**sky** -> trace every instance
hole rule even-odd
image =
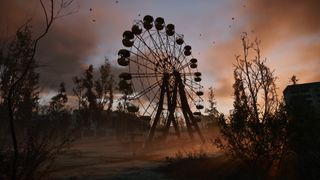
[[[320,15],[319,11],[320,1],[316,0],[281,0],[183,0],[178,1],[166,0],[103,0],[78,0],[64,12],[77,11],[73,14],[56,19],[48,34],[41,42],[36,56],[40,66],[42,96],[52,95],[58,87],[59,83],[63,81],[70,84],[68,88],[71,94],[72,77],[80,74],[89,64],[93,64],[96,68],[103,63],[106,56],[113,65],[114,73],[120,69],[116,62],[118,50],[122,48],[122,33],[133,25],[135,20],[142,19],[146,14],[155,17],[163,17],[167,23],[175,24],[176,32],[184,35],[185,42],[191,45],[193,54],[198,60],[198,68],[202,72],[205,94],[211,85],[215,90],[218,109],[226,114],[232,107],[233,64],[235,60],[235,55],[241,54],[241,42],[240,38],[243,32],[247,32],[251,40],[258,38],[261,42],[261,56],[266,58],[268,66],[273,69],[277,79],[278,93],[282,96],[282,91],[289,83],[290,77],[295,74],[299,80],[298,83],[304,83],[320,81]],[[39,0],[0,0],[0,37],[1,41],[12,38],[17,28],[30,19],[35,37],[43,28],[45,23]]]

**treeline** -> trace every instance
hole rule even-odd
[[[88,66],[80,76],[76,76],[72,79],[73,83],[72,96],[68,95],[66,90],[65,83],[61,82],[56,94],[51,99],[48,104],[40,104],[40,88],[39,81],[40,75],[37,71],[38,65],[35,59],[32,59],[32,63],[27,74],[14,91],[13,111],[15,118],[15,122],[17,133],[25,133],[29,126],[34,126],[38,124],[55,124],[57,133],[67,132],[72,130],[74,133],[79,130],[82,135],[91,128],[95,132],[99,127],[102,132],[108,127],[118,126],[116,121],[111,121],[116,118],[121,121],[117,116],[118,115],[125,119],[126,113],[125,108],[126,106],[123,101],[119,100],[115,113],[113,109],[114,99],[114,92],[117,88],[118,84],[115,82],[110,63],[106,58],[104,62],[98,69],[98,74],[94,69],[92,65]],[[0,95],[1,131],[3,137],[8,136],[9,132],[8,101],[8,92],[13,83],[21,74],[29,60],[33,42],[31,30],[27,25],[25,28],[21,29],[17,32],[16,37],[6,48],[1,49],[0,56],[1,59],[0,70]],[[76,103],[70,107],[69,98],[72,97],[76,99]],[[128,114],[128,118],[132,116]]]
[[[114,95],[117,85],[112,74],[109,61],[106,58],[104,64],[100,66],[96,74],[91,64],[80,76],[73,77],[73,87],[72,92],[77,102],[75,108],[71,108],[67,105],[70,97],[67,94],[65,83],[61,82],[55,95],[50,100],[48,104],[40,104],[40,86],[39,81],[40,75],[37,71],[38,65],[36,59],[34,59],[34,45],[35,41],[29,25],[25,25],[17,31],[14,39],[0,49],[0,150],[0,179],[29,179],[38,178],[46,172],[46,168],[49,168],[57,154],[67,149],[76,138],[85,135],[120,135],[131,133],[136,130],[147,130],[148,126],[148,122],[141,121],[134,113],[127,113],[121,100],[116,111],[113,111]],[[44,170],[43,174],[35,173],[39,167]],[[108,132],[108,128],[113,130],[113,132]],[[10,110],[12,110],[12,116],[10,116]]]

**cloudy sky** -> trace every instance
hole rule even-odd
[[[280,94],[288,83],[291,75],[296,75],[301,83],[320,81],[320,15],[319,11],[320,1],[316,0],[211,0],[182,0],[178,1],[166,0],[103,0],[78,0],[74,6],[67,10],[72,11],[77,8],[77,13],[57,19],[49,33],[43,40],[37,55],[37,60],[42,66],[40,70],[42,88],[44,92],[53,92],[62,80],[70,85],[72,76],[78,75],[90,64],[98,66],[104,62],[104,57],[109,58],[115,69],[119,68],[116,63],[117,53],[122,46],[121,42],[123,31],[131,28],[134,20],[141,19],[148,14],[154,17],[163,17],[166,22],[175,24],[176,32],[184,34],[185,41],[192,46],[193,54],[199,61],[199,69],[203,74],[203,84],[206,90],[212,85],[215,89],[218,109],[223,112],[228,112],[232,107],[232,64],[235,59],[235,55],[241,53],[240,35],[246,31],[251,39],[259,38],[262,42],[261,47],[263,57],[267,58],[267,64],[275,71]],[[39,1],[35,0],[0,0],[0,36],[1,40],[13,37],[15,30],[30,18],[36,36],[45,24]]]

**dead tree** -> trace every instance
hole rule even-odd
[[[243,161],[253,168],[257,168],[255,172],[259,175],[267,173],[274,164],[281,159],[286,149],[287,118],[276,93],[276,89],[274,72],[269,69],[266,65],[266,60],[261,58],[260,52],[259,41],[250,42],[246,34],[241,38],[243,49],[243,56],[236,56],[236,62],[234,66],[234,82],[233,86],[234,90],[234,107],[228,119],[223,117],[220,120],[219,124],[222,137],[217,139],[216,143],[229,154],[233,157]]]
[[[9,88],[8,94],[7,97],[7,103],[10,129],[14,152],[12,167],[12,179],[16,179],[16,174],[17,162],[19,154],[18,145],[15,129],[14,118],[14,110],[13,95],[15,91],[18,86],[24,79],[27,73],[29,72],[35,57],[39,44],[39,43],[47,34],[53,23],[57,18],[65,16],[75,12],[70,12],[64,13],[63,10],[70,6],[73,2],[73,0],[61,0],[59,4],[59,7],[56,11],[55,7],[55,3],[54,0],[50,0],[49,3],[49,8],[45,6],[47,5],[42,1],[44,0],[40,0],[40,2],[44,15],[46,24],[45,25],[44,31],[34,40],[31,54],[28,58],[28,62],[25,68]],[[27,26],[28,24],[24,25]]]

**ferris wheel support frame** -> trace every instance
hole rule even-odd
[[[169,87],[169,83],[168,81],[169,75],[165,74],[162,81],[161,88],[159,103],[157,108],[157,112],[149,132],[149,134],[147,139],[147,143],[151,143],[154,137],[157,125],[160,119],[160,116],[163,110],[163,104],[166,93],[167,97],[167,100],[169,115],[167,119],[163,134],[163,138],[166,139],[169,132],[170,127],[172,122],[177,137],[180,138],[181,134],[174,114],[175,110],[177,107],[177,94],[179,93],[181,104],[181,110],[184,116],[189,136],[193,141],[194,137],[193,133],[196,132],[199,136],[202,142],[205,143],[205,138],[201,132],[199,127],[189,106],[185,91],[184,89],[185,87],[182,81],[181,75],[178,71],[174,71],[172,75],[175,80],[173,92],[170,92]]]

